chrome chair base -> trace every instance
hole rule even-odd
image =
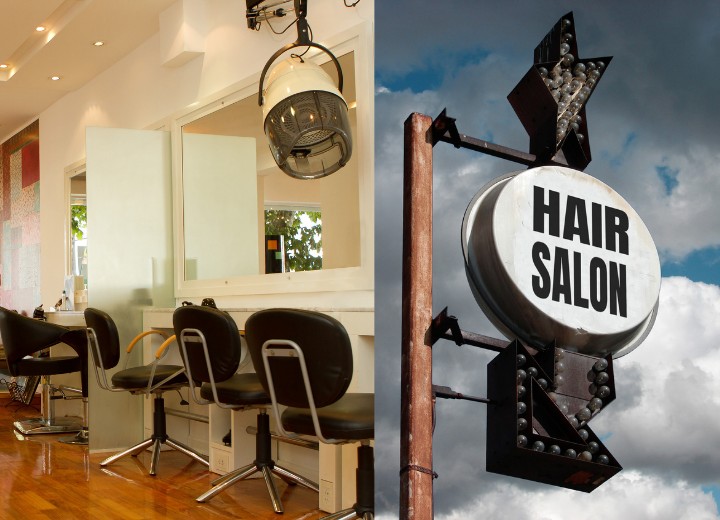
[[[271,455],[271,434],[269,426],[269,416],[263,411],[257,415],[256,452],[256,458],[252,463],[230,472],[216,479],[211,482],[212,488],[198,497],[197,502],[205,502],[235,483],[251,476],[258,472],[262,474],[266,484],[275,513],[283,513],[283,506],[273,479],[273,473],[289,484],[299,484],[319,493],[318,484],[275,463]]]
[[[121,452],[111,456],[101,462],[99,466],[104,467],[128,455],[136,457],[142,452],[152,446],[151,462],[150,464],[149,475],[155,476],[162,446],[164,444],[171,448],[181,452],[209,468],[209,461],[207,457],[197,452],[184,444],[169,437],[164,439],[151,437]]]
[[[366,512],[363,514],[358,514],[353,507],[324,517],[319,520],[350,520],[354,519],[367,520],[374,520],[374,514],[371,512]]]
[[[13,424],[14,428],[24,435],[49,434],[78,432],[82,430],[82,422],[74,418],[56,418],[51,422],[43,418],[33,418],[20,421],[15,421]]]
[[[86,446],[90,445],[89,444],[89,432],[87,428],[83,427],[75,436],[65,437],[58,439],[59,442],[66,444]]]
[[[269,493],[273,508],[276,513],[283,513],[284,511],[278,492],[273,479],[273,473],[290,484],[300,484],[316,492],[319,492],[318,484],[304,477],[278,465],[271,467],[268,465],[258,465],[251,463],[216,479],[212,483],[211,489],[197,498],[196,501],[201,503],[209,500],[238,481],[248,478],[258,472],[261,473],[264,479]]]

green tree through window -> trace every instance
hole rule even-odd
[[[84,233],[87,227],[87,206],[83,205],[71,205],[71,228],[72,236],[77,240],[82,240],[84,237]]]
[[[283,235],[285,246],[285,262],[287,271],[306,271],[322,269],[322,224],[320,211],[304,211],[277,209],[266,209],[265,214],[265,235]]]

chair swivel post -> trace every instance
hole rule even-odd
[[[163,444],[168,438],[166,424],[166,415],[164,409],[164,399],[161,394],[156,394],[154,399],[153,422],[153,430],[152,439],[157,441],[158,440]]]
[[[363,518],[363,515],[374,512],[374,452],[373,447],[369,445],[362,445],[358,447],[358,465],[356,471],[356,495],[357,501],[354,508],[359,518]]]
[[[351,507],[321,518],[320,520],[351,520],[357,518],[364,520],[374,520],[374,448],[364,441],[357,450],[358,465],[356,469],[356,503]]]
[[[274,463],[271,452],[271,437],[269,423],[269,417],[267,413],[262,412],[257,415],[256,453],[255,465],[259,467],[266,466],[273,467]]]

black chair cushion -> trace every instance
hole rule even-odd
[[[22,358],[62,342],[63,335],[69,332],[68,328],[54,324],[20,315],[16,312],[0,307],[0,332],[6,356],[11,367]],[[14,375],[27,375],[19,373]]]
[[[242,374],[236,374],[224,381],[215,384],[216,386],[219,402],[230,405],[245,406],[266,405],[271,403],[270,397],[264,390],[256,373],[244,373]],[[208,400],[213,400],[211,385],[208,383],[204,383],[201,388],[201,397]]]
[[[114,387],[130,390],[138,389],[139,390],[147,388],[152,366],[141,366],[123,370],[116,373],[112,376],[112,383]],[[179,370],[183,370],[183,366],[171,365],[157,365],[153,378],[152,385],[156,385],[165,379],[171,376]],[[163,387],[180,386],[186,386],[188,382],[186,375],[183,371],[161,386]]]
[[[330,438],[348,440],[374,439],[374,393],[353,393],[346,394],[339,400],[331,405],[317,409],[318,417],[323,437]],[[288,408],[283,413],[281,419],[284,428],[295,433],[309,435],[316,435],[312,421],[312,416],[309,409],[301,408]]]
[[[82,366],[82,360],[76,356],[56,356],[52,357],[24,358],[16,361],[15,366],[19,374],[26,376],[38,376],[59,374],[76,372],[81,370]]]

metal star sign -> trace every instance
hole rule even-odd
[[[570,167],[582,170],[590,163],[591,157],[585,111],[585,106],[596,87],[612,57],[579,59],[573,17],[572,11],[561,18],[535,49],[534,64],[507,97],[530,137],[530,152],[538,157],[539,162],[549,162],[561,155]]]

